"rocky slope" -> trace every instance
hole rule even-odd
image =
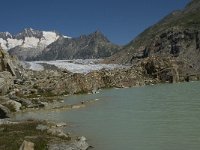
[[[0,95],[2,95],[6,94],[11,87],[12,87],[14,78],[17,74],[16,72],[16,68],[18,64],[15,63],[15,59],[10,57],[8,53],[5,51],[3,51],[0,47]]]
[[[28,60],[51,60],[70,59],[84,59],[99,58],[103,58],[108,57],[119,51],[120,47],[111,43],[101,32],[97,31],[93,33],[88,35],[83,35],[77,38],[75,38],[67,39],[62,37],[60,38],[55,42],[49,45],[42,53],[42,54],[36,57],[31,58]]]
[[[169,61],[174,60],[179,63],[177,66],[181,67],[180,63],[185,66],[182,70],[181,74],[191,74],[189,75],[200,73],[200,24],[200,0],[193,0],[182,10],[173,12],[167,16],[162,20],[156,24],[151,27],[147,29],[136,38],[127,45],[118,53],[113,56],[107,60],[107,62],[128,64],[135,64],[139,61],[145,61],[145,58],[157,58],[167,60],[164,58],[169,58]]]
[[[55,32],[47,31],[42,31],[36,30],[29,28],[30,29],[25,29],[21,32],[15,35],[13,35],[8,32],[1,32],[0,35],[0,43],[3,49],[9,51],[10,54],[12,55],[16,55],[19,59],[24,60],[29,57],[37,56],[39,54],[50,44],[56,41],[59,37],[63,37],[63,38],[65,37]]]

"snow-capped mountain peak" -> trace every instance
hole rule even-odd
[[[59,37],[69,38],[71,37],[66,36],[62,36],[62,35],[53,31],[43,31],[35,30],[31,28],[26,28],[21,32],[15,35],[13,35],[8,32],[0,32],[0,43],[2,48],[6,50],[9,50],[18,46],[20,46],[24,48],[35,48],[40,47],[44,48],[46,47],[50,44],[56,41]]]
[[[0,32],[0,44],[3,49],[18,55],[19,54],[21,54],[23,58],[21,59],[24,59],[24,57],[31,57],[35,56],[39,54],[49,45],[57,40],[61,37],[65,38],[69,38],[68,36],[64,36],[54,31],[43,31],[37,30],[30,28],[26,28],[21,32],[15,35],[13,35],[8,32]]]
[[[56,33],[55,32],[43,31],[43,33],[42,31],[43,35],[41,39],[40,44],[48,46],[46,45],[48,45],[52,43],[57,40],[60,36]]]
[[[0,32],[0,38],[4,39],[11,38],[12,38],[12,35],[8,32]]]

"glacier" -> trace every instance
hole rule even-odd
[[[86,74],[93,71],[97,71],[102,69],[111,70],[118,68],[125,68],[129,66],[125,66],[116,64],[104,64],[98,63],[102,60],[92,59],[87,59],[85,60],[79,59],[77,60],[64,60],[46,61],[37,61],[25,62],[28,64],[28,68],[26,69],[30,69],[35,71],[39,71],[44,70],[44,68],[42,64],[46,64],[53,65],[59,68],[60,69],[65,69],[73,73],[79,73]]]

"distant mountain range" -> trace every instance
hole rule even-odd
[[[0,41],[1,47],[5,50],[9,51],[10,54],[18,56],[20,60],[21,59],[24,60],[29,57],[34,57],[41,53],[48,45],[54,42],[59,38],[62,37],[64,38],[64,36],[58,33],[54,32],[47,31],[43,31],[35,30],[31,28],[27,29],[25,29],[21,32],[15,35],[13,35],[8,32],[1,32],[0,35]]]
[[[98,58],[103,58],[108,57],[119,51],[121,47],[111,43],[100,31],[97,31],[88,35],[83,35],[77,38],[72,38],[68,37],[56,32],[50,31],[42,31],[36,30],[29,28],[24,30],[16,35],[13,35],[8,32],[0,32],[0,44],[3,49],[8,51],[11,55],[15,55],[21,60],[45,60],[68,59],[75,59]]]
[[[30,58],[27,60],[49,60],[68,59],[82,59],[101,58],[105,58],[110,56],[114,54],[119,51],[121,47],[117,45],[111,43],[99,30],[95,32],[88,35],[83,35],[77,38],[65,38],[61,37],[57,40],[46,47],[42,52],[42,54],[37,56],[37,57]]]

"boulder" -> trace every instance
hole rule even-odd
[[[62,127],[67,126],[67,124],[63,122],[59,122],[61,123],[57,123],[56,126],[57,127]]]
[[[10,113],[10,110],[6,107],[0,104],[0,119],[8,118]]]
[[[48,150],[77,150],[73,148],[68,144],[66,143],[52,143],[54,144],[50,143],[48,146]]]
[[[22,106],[21,103],[17,102],[13,100],[10,100],[5,103],[6,105],[7,107],[7,105],[11,106],[14,110],[13,111],[17,112],[18,110],[19,112]]]
[[[24,106],[28,108],[32,108],[33,104],[31,101],[31,100],[26,99],[17,97],[17,96],[13,94],[9,94],[9,98],[21,104],[23,105],[21,106]]]
[[[45,125],[39,124],[36,128],[36,129],[41,131],[45,131],[49,129],[49,127]]]
[[[34,146],[35,144],[31,142],[29,142],[24,140],[19,150],[34,150]]]
[[[49,134],[63,138],[68,138],[66,139],[71,138],[66,134],[64,133],[61,129],[57,128],[50,128],[47,130],[47,134],[48,132]]]
[[[89,147],[88,142],[87,144],[86,139],[83,135],[82,137],[76,138],[78,139],[74,142],[72,147],[75,149],[80,150],[87,150]]]
[[[87,150],[92,147],[87,144],[89,143],[86,143],[86,138],[82,136],[83,137],[80,137],[74,142],[70,144],[66,143],[52,143],[48,145],[48,149],[51,150]]]

